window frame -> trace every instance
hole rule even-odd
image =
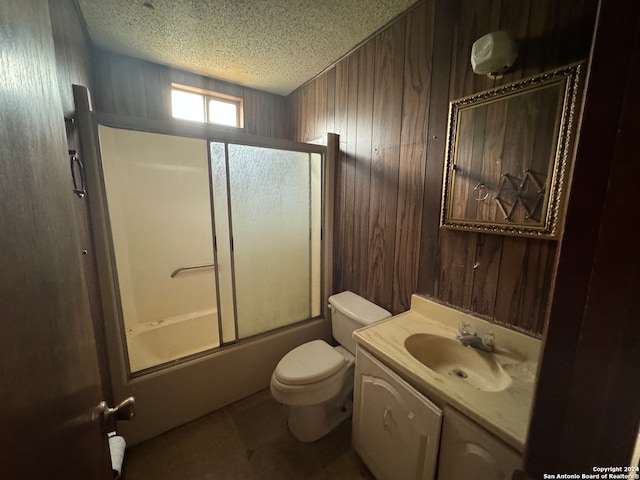
[[[244,118],[243,111],[244,109],[243,98],[209,90],[172,82],[171,85],[171,91],[175,90],[202,95],[203,99],[203,103],[205,123],[222,127],[244,129]],[[219,102],[231,104],[236,106],[236,125],[233,126],[215,122],[209,120],[209,100],[214,100]],[[173,112],[171,117],[178,119],[178,117],[173,117]]]

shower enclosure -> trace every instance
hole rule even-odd
[[[134,374],[194,357],[217,348],[319,316],[321,312],[322,148],[318,146],[278,148],[228,140],[192,138],[109,127],[101,124],[98,128],[105,194],[109,220],[122,326],[130,373]]]
[[[339,138],[329,133],[327,147],[248,135],[234,128],[220,128],[188,121],[153,121],[91,111],[88,89],[73,86],[76,114],[86,185],[86,203],[93,243],[87,246],[87,262],[97,271],[98,322],[103,321],[103,363],[101,371],[108,374],[114,398],[136,397],[136,420],[117,427],[131,446],[268,387],[273,370],[283,355],[301,343],[316,339],[331,340],[326,298],[332,292],[330,266],[332,262],[333,184],[333,171]]]

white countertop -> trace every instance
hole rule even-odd
[[[537,363],[540,347],[540,340],[497,325],[414,294],[412,298],[411,310],[356,331],[353,335],[358,344],[372,353],[396,371],[426,396],[432,395],[452,406],[507,443],[519,452],[523,452],[528,429]],[[420,362],[407,351],[404,345],[406,338],[417,333],[424,333],[446,337],[455,338],[458,332],[458,325],[461,321],[470,322],[470,330],[481,333],[492,331],[495,335],[495,352],[491,354],[511,378],[511,382],[505,389],[498,391],[484,391],[432,370]]]

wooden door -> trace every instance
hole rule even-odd
[[[0,412],[0,478],[27,479],[105,479],[111,477],[106,436],[100,413],[94,414],[102,396],[95,341],[83,265],[83,245],[77,228],[73,202],[80,201],[72,193],[62,108],[56,76],[54,48],[47,0],[3,0],[0,4]]]

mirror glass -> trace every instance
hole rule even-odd
[[[457,229],[516,235],[555,238],[558,233],[560,208],[570,150],[581,66],[576,64],[450,102],[447,151],[444,175],[441,226]]]

